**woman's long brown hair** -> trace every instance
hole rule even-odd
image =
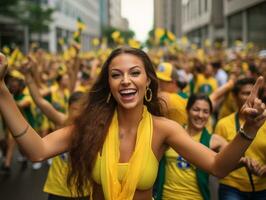
[[[80,115],[74,120],[73,138],[69,153],[70,157],[70,170],[68,176],[68,186],[75,187],[77,193],[82,197],[84,193],[83,189],[88,186],[88,182],[92,180],[92,172],[97,156],[98,152],[100,152],[102,148],[117,104],[114,98],[112,96],[108,104],[106,101],[110,92],[108,80],[108,68],[114,58],[122,54],[129,54],[134,55],[141,59],[144,64],[147,75],[151,82],[149,86],[152,91],[152,100],[149,102],[143,101],[152,115],[162,116],[162,109],[157,95],[158,89],[158,84],[156,74],[151,62],[146,53],[139,49],[127,47],[120,47],[122,48],[115,49],[109,56],[103,65],[97,80],[91,89],[87,97],[87,100]]]

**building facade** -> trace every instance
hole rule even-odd
[[[68,0],[48,0],[48,5],[52,7],[56,10],[53,15],[54,22],[50,24],[49,31],[44,39],[48,42],[49,46],[48,49],[52,52],[57,52],[59,48],[58,40],[61,38],[66,38],[69,42],[72,38],[72,34],[76,31],[76,26],[77,18],[81,18],[81,19],[86,26],[86,29],[82,32],[81,41],[83,50],[88,50],[90,47],[90,42],[92,38],[100,36],[101,18],[100,20],[100,4],[98,1],[90,0],[74,0],[76,1]]]
[[[109,0],[109,25],[112,27],[114,27],[121,30],[128,30],[129,27],[127,19],[123,18],[121,15],[121,0]]]
[[[260,48],[266,48],[266,11],[266,0],[182,0],[182,34],[187,35],[190,40],[201,47],[206,39],[210,40],[210,42],[219,41],[224,41],[227,46],[232,46],[236,40],[240,40],[245,43],[252,42]]]
[[[235,40],[241,40],[245,43],[252,42],[257,46],[262,49],[266,49],[266,1],[264,0],[224,0],[224,7],[225,27],[226,33],[225,35],[228,46],[233,45]]]
[[[154,28],[164,28],[171,31],[172,32],[178,37],[182,36],[181,27],[181,5],[182,5],[180,0],[154,0]]]
[[[223,0],[182,0],[182,34],[187,35],[190,41],[200,46],[202,46],[205,40],[207,39],[211,42],[218,40],[223,40],[225,31],[224,32],[223,9]]]
[[[4,46],[8,46],[13,48],[16,46],[18,46],[23,47],[22,51],[26,51],[28,42],[27,37],[24,36],[28,34],[28,32],[27,27],[19,25],[17,21],[11,18],[6,16],[0,15],[0,49]]]

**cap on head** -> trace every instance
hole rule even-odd
[[[178,80],[178,75],[176,70],[171,63],[165,62],[159,64],[157,69],[156,74],[158,78],[159,79],[165,81],[169,81]]]

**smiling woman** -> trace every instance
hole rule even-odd
[[[186,200],[192,199],[199,200],[210,200],[209,183],[209,175],[205,172],[192,164],[171,148],[165,152],[164,157],[160,163],[160,169],[156,189],[156,200],[164,200],[168,199],[177,200],[181,199]],[[228,143],[224,138],[216,134],[210,134],[207,129],[206,125],[213,109],[212,107],[212,103],[209,97],[204,94],[192,94],[188,100],[186,108],[188,116],[188,123],[186,129],[188,134],[193,140],[202,144],[214,151],[218,152],[225,148]],[[241,158],[240,162],[238,167],[245,165],[251,169],[249,163],[254,161],[247,158]]]
[[[151,81],[147,76],[145,72],[144,64],[137,56],[129,54],[122,54],[113,59],[109,68],[109,72],[110,76],[109,75],[110,90],[114,97],[116,101],[124,107],[129,109],[136,107],[137,104],[143,104],[143,97],[145,94],[146,88],[148,88]]]
[[[158,163],[166,149],[170,146],[175,151],[192,164],[210,173],[219,177],[225,176],[238,164],[239,160],[252,142],[238,134],[233,141],[217,154],[191,138],[179,124],[162,116],[160,102],[158,98],[158,81],[150,59],[146,53],[141,50],[122,46],[111,53],[103,65],[98,78],[87,95],[87,99],[82,108],[81,112],[71,125],[53,132],[42,138],[35,132],[33,128],[29,127],[24,135],[16,139],[22,150],[31,161],[40,161],[64,152],[69,151],[71,165],[68,184],[77,188],[79,193],[83,193],[85,188],[90,186],[93,199],[101,200],[105,199],[112,200],[152,200],[152,188],[155,181],[158,168]],[[28,125],[17,107],[4,82],[7,66],[7,62],[4,56],[0,53],[0,111],[14,137],[20,134]],[[257,93],[263,82],[263,78],[259,78],[252,90],[251,94],[240,111],[246,119],[243,130],[250,137],[255,137],[258,130],[266,120],[265,105],[257,99]],[[119,139],[119,133],[123,134],[123,139]],[[144,97],[150,95],[147,101]],[[254,121],[254,113],[257,115]]]

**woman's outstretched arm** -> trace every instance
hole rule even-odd
[[[43,138],[40,137],[24,118],[17,106],[12,96],[9,91],[4,82],[4,78],[7,71],[7,60],[4,55],[0,53],[0,112],[13,136],[16,140],[22,150],[29,159],[33,161],[38,161],[43,160],[66,151],[70,145],[71,135],[71,127],[67,127],[54,132]]]
[[[243,127],[243,132],[238,134],[230,143],[217,154],[201,144],[197,142],[193,141],[183,128],[179,125],[173,122],[167,123],[161,130],[166,130],[166,136],[165,143],[170,146],[186,159],[193,164],[206,171],[218,177],[224,177],[238,165],[239,161],[251,143],[257,132],[262,125],[265,121],[266,117],[265,105],[257,98],[259,89],[263,83],[263,78],[261,77],[257,79],[257,80],[247,101],[242,108],[240,112],[242,112],[246,120]]]

